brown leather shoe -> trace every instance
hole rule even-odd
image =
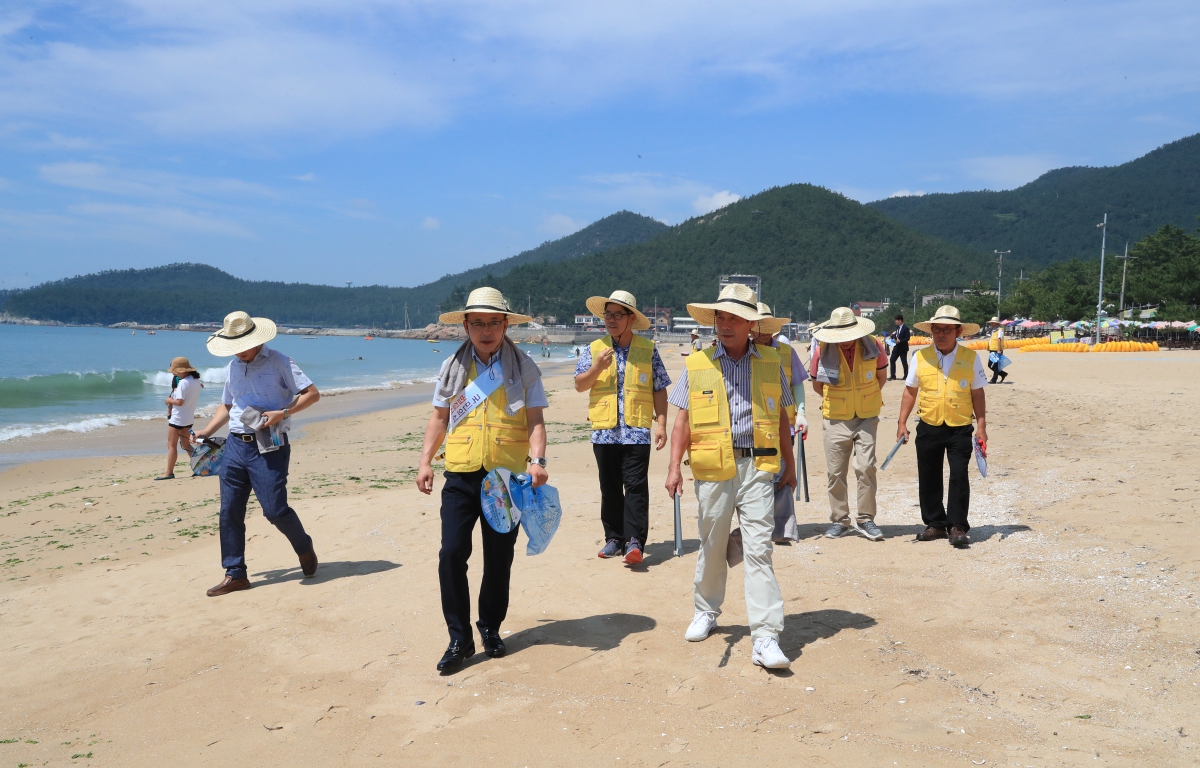
[[[206,594],[210,597],[221,596],[233,592],[248,589],[252,586],[248,579],[235,579],[226,575],[222,582],[216,586],[207,590]]]
[[[318,558],[314,549],[305,554],[299,556],[299,562],[305,578],[312,577],[316,572],[318,565]]]
[[[947,531],[943,528],[928,526],[924,531],[918,534],[916,538],[919,541],[934,541],[932,540],[947,538]]]
[[[949,540],[951,545],[957,548],[968,548],[970,544],[969,534],[957,527],[951,527],[949,535]]]

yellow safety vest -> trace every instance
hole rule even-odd
[[[882,407],[882,398],[877,378],[876,359],[864,360],[862,354],[862,342],[856,342],[855,347],[854,370],[850,370],[843,354],[838,351],[839,367],[839,383],[835,385],[824,384],[822,412],[825,419],[834,420],[847,420],[855,418],[872,418],[878,416]],[[868,337],[870,343],[875,343],[874,338]]]
[[[781,362],[784,372],[786,381],[789,388],[793,386],[792,375],[792,361],[793,349],[788,343],[782,342],[778,342],[776,349],[780,356]],[[784,407],[789,417],[789,422],[794,425],[796,421],[797,406],[794,404]]]
[[[973,414],[973,404],[971,392],[976,356],[975,351],[959,345],[948,377],[943,375],[935,347],[931,344],[917,353],[918,405],[921,420],[931,425],[965,426],[971,423]]]
[[[652,361],[654,349],[653,341],[636,335],[632,335],[625,366],[624,385],[624,421],[630,427],[647,428],[651,426],[654,414]],[[588,416],[593,429],[610,429],[617,426],[617,365],[615,360],[596,380],[590,390]],[[606,336],[590,343],[593,362],[603,350],[613,348],[612,336]]]
[[[999,351],[999,346],[1000,330],[997,330],[992,333],[988,343],[988,351]]]
[[[691,432],[688,450],[690,467],[696,480],[721,481],[734,477],[736,472],[728,394],[721,366],[714,358],[716,347],[688,356],[686,363],[689,381],[689,423]],[[775,456],[754,456],[756,469],[770,473],[779,473],[781,465],[779,425],[779,406],[783,386],[779,383],[779,353],[773,348],[755,344],[761,357],[753,357],[751,363],[753,442],[754,448],[775,448]]]
[[[466,473],[481,469],[491,470],[501,466],[517,474],[526,470],[529,453],[528,425],[524,408],[512,415],[507,414],[508,404],[505,388],[502,384],[493,391],[484,404],[479,406],[447,435],[445,464],[447,471]],[[477,378],[476,364],[473,360],[467,379],[468,385]]]

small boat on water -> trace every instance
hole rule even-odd
[[[363,339],[368,341],[373,340],[374,337],[370,335],[367,335],[363,337]]]
[[[135,330],[131,332],[131,335],[136,335],[136,330]]]
[[[146,332],[146,335],[152,336],[156,335],[156,331],[152,331],[152,330]]]
[[[302,340],[315,340],[318,338],[315,336],[304,336],[303,335]]]
[[[429,343],[437,343],[438,340],[434,339],[428,339],[424,340],[427,341]]]

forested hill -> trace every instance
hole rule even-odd
[[[2,310],[12,315],[77,324],[107,324],[129,321],[151,324],[218,321],[233,309],[242,308],[290,325],[392,328],[403,328],[406,303],[413,328],[437,321],[438,306],[458,284],[491,275],[501,275],[518,266],[544,262],[557,263],[617,246],[640,242],[668,229],[665,224],[624,210],[600,220],[578,232],[485,267],[445,277],[426,285],[412,288],[379,286],[343,287],[242,280],[210,266],[195,264],[176,264],[151,269],[110,271],[56,281],[8,295]]]
[[[618,288],[633,291],[643,306],[671,306],[680,314],[688,302],[716,300],[719,275],[740,272],[760,275],[763,280],[763,300],[774,305],[777,312],[807,319],[807,302],[813,299],[813,317],[827,316],[829,309],[856,300],[911,299],[914,286],[962,286],[991,276],[992,257],[903,227],[877,211],[822,188],[810,185],[792,185],[765,191],[707,215],[687,221],[646,242],[550,266],[520,266],[493,282],[521,305],[527,295],[535,312],[565,317],[582,310],[587,296],[606,295]],[[461,287],[443,306],[460,308],[468,286]]]
[[[1100,234],[1096,227],[1105,212],[1109,213],[1108,246],[1115,249],[1137,241],[1167,224],[1185,228],[1193,226],[1200,211],[1200,133],[1160,147],[1140,158],[1116,167],[1068,167],[1048,172],[1031,183],[1010,191],[985,191],[892,198],[868,204],[894,220],[923,233],[985,251],[1011,250],[1013,263],[1041,266],[1074,257],[1099,258]]]

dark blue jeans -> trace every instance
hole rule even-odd
[[[220,478],[221,495],[220,528],[222,563],[227,575],[236,579],[247,579],[245,556],[246,530],[245,520],[248,498],[253,490],[267,520],[286,536],[297,555],[307,554],[312,548],[312,541],[294,510],[287,503],[287,479],[291,445],[286,445],[274,452],[259,454],[255,443],[246,443],[232,437],[226,443]]]

